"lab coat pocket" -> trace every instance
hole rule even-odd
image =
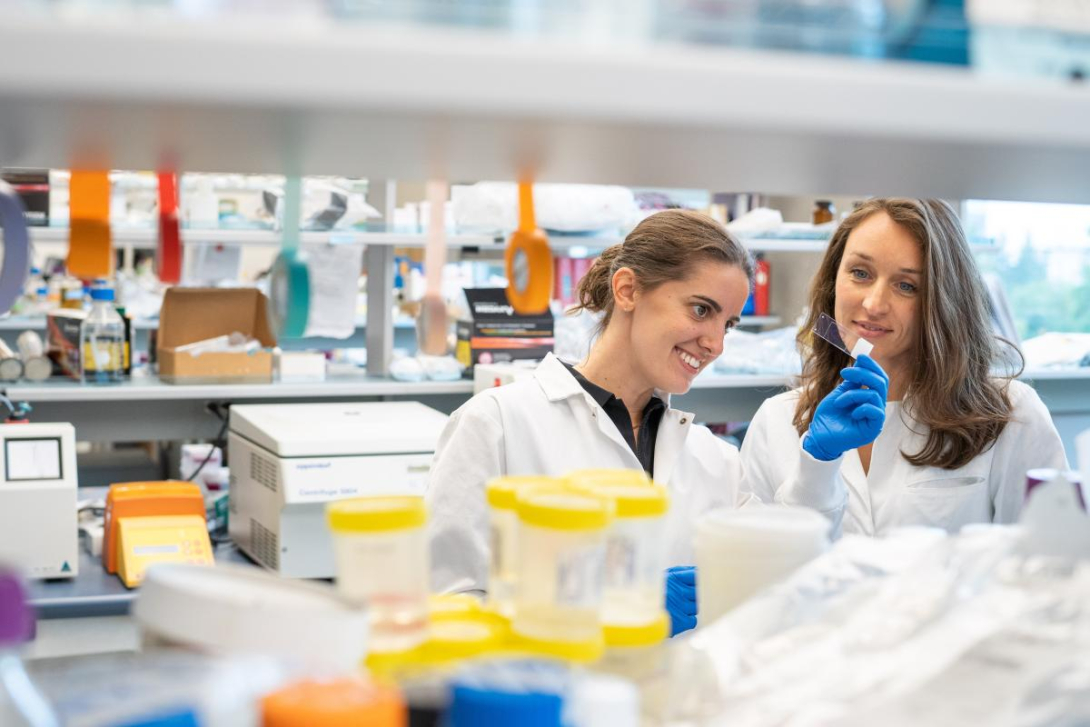
[[[950,532],[956,532],[965,524],[992,521],[992,511],[986,477],[980,476],[956,476],[939,478],[923,479],[907,483],[902,493],[898,520],[900,525],[924,525],[941,527]]]

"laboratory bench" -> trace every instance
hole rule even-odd
[[[106,573],[100,557],[93,556],[81,547],[78,575],[70,579],[37,580],[29,582],[29,600],[41,620],[117,616],[128,615],[139,590],[127,588],[116,574]],[[232,541],[215,545],[214,556],[217,563],[237,563],[260,567],[239,550]]]

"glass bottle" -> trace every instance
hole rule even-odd
[[[114,304],[114,291],[110,288],[95,288],[91,290],[92,306],[81,328],[81,361],[83,381],[93,383],[113,383],[122,381],[124,366],[124,352],[125,332],[124,323]]]
[[[812,211],[812,221],[815,225],[827,223],[833,221],[835,217],[835,208],[830,200],[817,200]]]

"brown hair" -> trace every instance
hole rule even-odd
[[[649,291],[669,281],[683,280],[689,276],[697,264],[710,260],[736,266],[745,273],[752,288],[754,277],[754,263],[748,251],[719,223],[705,214],[688,210],[666,210],[647,217],[632,230],[623,242],[605,250],[580,281],[578,287],[578,304],[570,312],[585,310],[604,313],[600,326],[600,331],[608,325],[614,306],[612,279],[617,270],[627,267],[633,271],[641,289]]]
[[[852,363],[847,355],[810,333],[820,313],[834,311],[836,278],[850,233],[871,215],[883,212],[912,235],[921,247],[924,269],[918,314],[922,322],[914,348],[914,364],[905,397],[906,412],[927,428],[927,441],[918,453],[900,453],[913,465],[957,469],[991,447],[1011,418],[1012,408],[1006,386],[1017,373],[998,378],[992,376],[992,366],[1000,361],[999,339],[992,330],[985,288],[954,210],[940,200],[870,199],[852,212],[834,233],[811,287],[808,318],[796,338],[804,359],[800,395],[793,422],[800,435],[808,429],[818,404],[840,381],[839,371]]]

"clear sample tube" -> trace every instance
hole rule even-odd
[[[408,650],[423,642],[427,635],[429,561],[423,498],[410,496],[373,496],[336,501],[327,505],[327,517],[333,536],[338,588],[347,596],[366,603],[371,613],[370,651],[387,653]]]

